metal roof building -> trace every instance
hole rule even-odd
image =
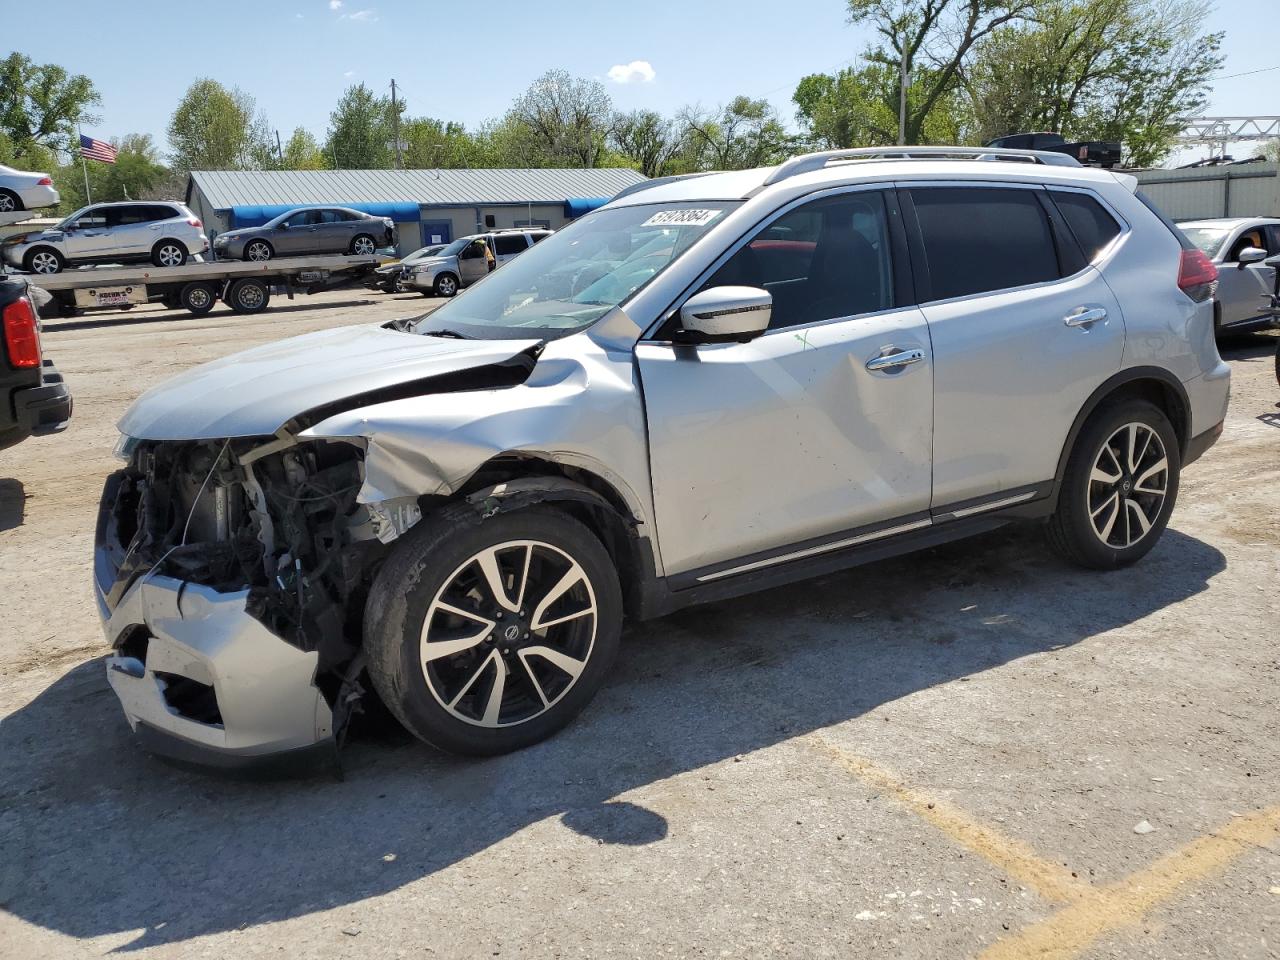
[[[187,202],[213,233],[261,223],[296,206],[332,204],[350,207],[396,220],[403,254],[426,243],[445,242],[470,233],[520,226],[557,227],[607,201],[623,189],[645,179],[639,172],[624,168],[591,169],[483,169],[257,171],[192,171],[187,182]]]

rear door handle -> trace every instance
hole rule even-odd
[[[1081,308],[1066,315],[1063,319],[1064,324],[1071,327],[1086,326],[1096,322],[1105,322],[1108,315],[1106,309],[1101,307],[1089,309]]]
[[[866,368],[871,371],[879,371],[907,366],[924,360],[926,354],[920,349],[911,349],[909,350],[899,350],[874,358],[866,363]]]

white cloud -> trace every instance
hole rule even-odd
[[[369,9],[363,9],[353,13],[342,15],[342,19],[346,19],[361,22],[373,22],[379,19],[375,10]]]
[[[608,71],[607,75],[610,80],[616,83],[623,84],[634,82],[651,82],[655,79],[656,73],[650,62],[643,60],[635,60],[629,63],[614,65]]]
[[[339,10],[343,5],[343,0],[329,0],[328,6],[330,10],[335,11]]]
[[[355,70],[348,70],[343,73],[344,78],[352,78],[355,74]]]
[[[296,13],[295,16],[296,19],[304,19],[304,15],[300,13]]]

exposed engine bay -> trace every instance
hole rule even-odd
[[[384,507],[356,503],[363,478],[362,449],[351,442],[297,442],[283,433],[273,440],[249,438],[219,441],[141,441],[133,447],[128,467],[109,478],[101,507],[98,541],[114,571],[114,583],[104,599],[111,609],[139,577],[154,574],[209,587],[221,592],[249,590],[245,610],[274,634],[302,650],[318,652],[316,684],[332,707],[358,649],[364,600],[388,542],[422,516],[414,502],[400,504],[392,517]]]

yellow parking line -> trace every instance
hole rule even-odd
[[[930,797],[907,785],[893,774],[864,758],[847,752],[814,733],[800,739],[846,770],[907,807],[959,844],[988,860],[1018,882],[1052,903],[1071,903],[1080,900],[1091,892],[1089,885],[1071,876],[1070,871],[1040,857],[1028,844],[1002,835],[996,830],[975,820],[958,808],[936,798]]]
[[[1000,940],[980,955],[980,960],[1069,960],[1100,937],[1141,920],[1143,916],[1190,884],[1222,872],[1239,856],[1280,836],[1280,805],[1235,818],[1215,832],[1190,842],[1135,874],[1090,894],[1009,938]]]

